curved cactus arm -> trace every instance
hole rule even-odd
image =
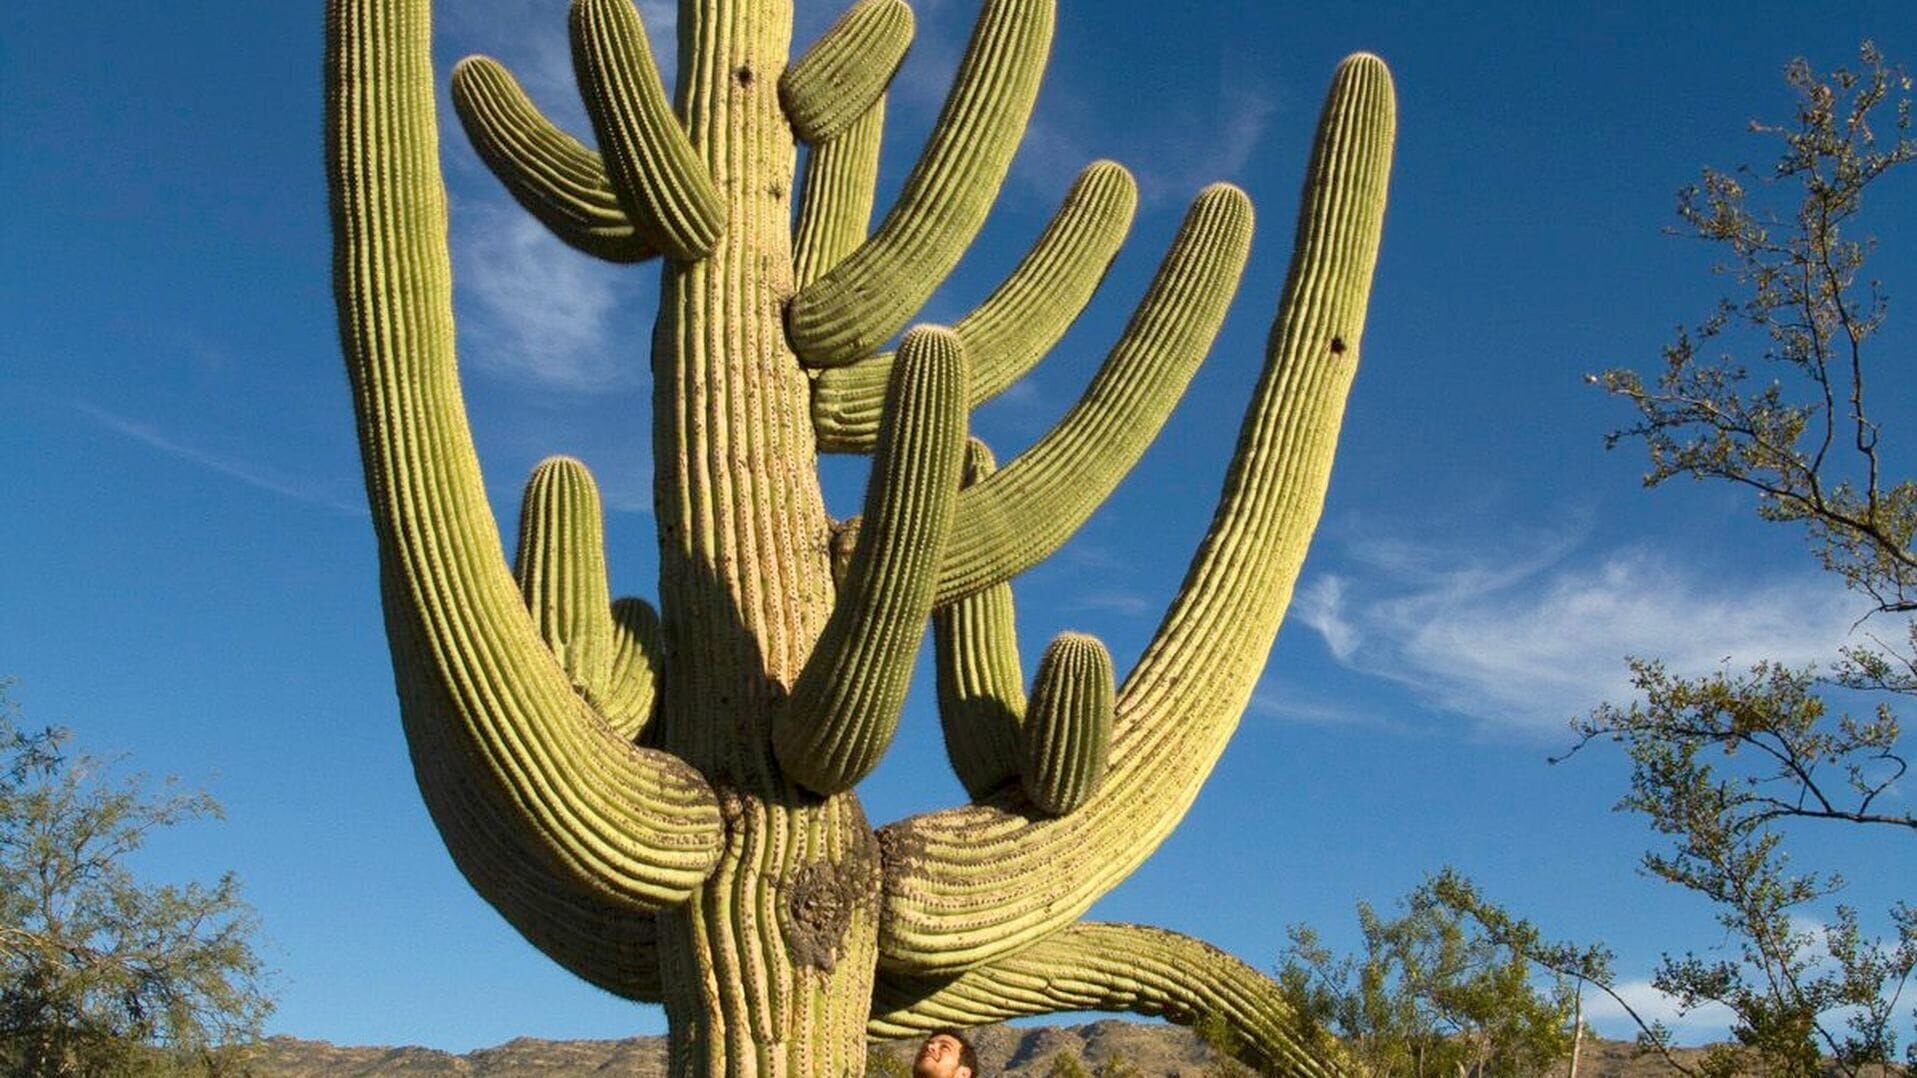
[[[673,259],[694,260],[705,256],[725,227],[725,201],[671,108],[640,16],[631,0],[574,0],[569,23],[576,76],[604,159],[623,208],[644,237]]]
[[[1081,172],[1042,234],[1013,271],[981,305],[953,326],[964,342],[971,365],[970,404],[975,407],[1003,391],[1032,368],[1056,344],[1091,299],[1123,241],[1137,206],[1137,184],[1121,165],[1098,160]],[[889,352],[848,366],[821,371],[815,382],[811,409],[821,451],[869,452],[875,442],[885,383],[893,357]]]
[[[889,398],[887,422],[875,460],[854,551],[843,588],[820,639],[773,724],[773,745],[786,776],[819,794],[829,796],[850,788],[876,765],[895,732],[936,583],[939,556],[957,497],[965,443],[965,358],[956,336],[948,329],[924,326],[907,334]]]
[[[1072,812],[1092,796],[1103,781],[1107,761],[1114,707],[1114,676],[1111,656],[1103,643],[1088,634],[1061,633],[1048,646],[1035,677],[1032,700],[1021,728],[1024,749],[1020,776],[1026,794],[1040,811],[1057,817]]]
[[[542,116],[507,69],[487,56],[469,56],[454,66],[450,94],[457,114],[474,150],[517,202],[567,244],[583,252],[617,263],[639,262],[657,256],[658,250],[643,242],[617,198],[600,157]]]
[[[1290,274],[1269,341],[1266,363],[1241,431],[1216,514],[1179,593],[1144,655],[1118,694],[1107,779],[1091,800],[1064,818],[1030,820],[1010,797],[911,818],[881,830],[886,872],[880,943],[882,967],[905,974],[964,970],[1007,956],[1061,929],[1146,859],[1182,817],[1235,727],[1270,648],[1323,503],[1339,425],[1356,364],[1383,216],[1395,122],[1391,77],[1379,59],[1361,53],[1340,64],[1322,115],[1307,176]]]
[[[799,139],[812,145],[827,142],[841,135],[878,103],[906,55],[914,35],[914,15],[904,0],[859,0],[797,61],[786,69],[779,82],[780,101]]]
[[[1021,1017],[1073,1011],[1119,1011],[1161,1017],[1183,1026],[1208,1017],[1221,1020],[1237,1035],[1239,1059],[1267,1074],[1318,1076],[1358,1074],[1338,1042],[1286,1002],[1277,984],[1247,964],[1201,941],[1168,930],[1128,924],[1088,922],[1072,926],[1020,953],[955,977],[914,980],[881,974],[866,1031],[875,1040],[921,1036],[939,1028],[966,1028]]]
[[[523,495],[514,573],[537,630],[581,694],[595,705],[603,699],[609,684],[614,637],[604,551],[603,515],[597,487],[583,463],[568,457],[552,457],[540,463],[531,474]]]
[[[657,950],[657,921],[653,914],[629,909],[579,887],[566,873],[554,871],[540,852],[514,840],[515,828],[499,825],[482,807],[460,796],[458,776],[433,755],[438,749],[430,731],[421,731],[421,737],[409,739],[428,810],[445,840],[455,864],[472,886],[521,936],[574,975],[606,991],[639,1002],[660,1002],[662,993]],[[424,700],[411,700],[404,709],[408,715],[432,712]],[[431,686],[422,681],[415,684],[416,690],[430,694]]]
[[[438,168],[428,0],[331,0],[328,5],[327,138],[339,326],[354,397],[379,556],[393,583],[386,589],[405,721],[416,755],[428,747],[451,771],[422,781],[448,786],[428,794],[469,804],[501,842],[537,851],[548,868],[580,889],[628,908],[647,909],[683,901],[710,871],[720,853],[723,827],[715,795],[699,775],[673,756],[630,746],[581,700],[535,630],[504,560],[458,390],[444,191]]]
[[[937,679],[937,701],[947,756],[970,797],[979,799],[1018,779],[1020,772],[1019,726],[1027,706],[1016,633],[1014,604],[1010,584],[1000,584],[934,611],[933,622]],[[995,460],[985,443],[974,438],[968,440],[964,479],[966,487],[983,480],[995,470]]]
[[[867,238],[875,197],[884,124],[885,103],[882,96],[865,114],[832,140],[812,146],[807,154],[793,242],[794,285],[801,289],[832,269]],[[883,399],[883,381],[878,396]]]
[[[938,121],[900,195],[875,234],[825,276],[796,293],[787,310],[788,339],[803,363],[816,367],[842,366],[870,355],[909,321],[958,261],[982,225],[1006,175],[1037,96],[1055,22],[1055,0],[986,0]]]
[[[943,604],[1009,579],[1051,555],[1089,518],[1150,445],[1209,349],[1222,324],[1250,250],[1253,216],[1250,200],[1236,187],[1220,183],[1204,190],[1189,209],[1146,294],[1084,395],[1050,433],[986,481],[964,492],[940,577],[939,602]]]

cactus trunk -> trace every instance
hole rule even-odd
[[[651,356],[660,603],[608,593],[599,496],[584,465],[561,457],[540,466],[527,487],[514,566],[506,566],[459,395],[426,0],[328,0],[328,154],[341,337],[355,399],[401,712],[423,798],[459,870],[514,928],[577,976],[628,999],[665,1004],[675,1076],[861,1074],[867,1037],[1053,1010],[1124,1009],[1237,1027],[1246,1061],[1286,1074],[1340,1073],[1345,1057],[1251,968],[1172,932],[1078,920],[1173,828],[1227,740],[1274,634],[1322,501],[1346,391],[1355,372],[1396,121],[1388,73],[1365,54],[1341,65],[1319,126],[1288,288],[1213,527],[1154,645],[1116,693],[1108,651],[1092,637],[1063,636],[1024,694],[1008,581],[1058,548],[1136,461],[1214,338],[1250,247],[1250,202],[1226,184],[1202,192],[1105,367],[1058,428],[1000,471],[966,429],[968,410],[1030,369],[1089,300],[1131,217],[1136,185],[1118,164],[1093,164],[1010,280],[956,328],[919,327],[880,352],[959,259],[994,201],[1031,110],[1053,28],[1055,0],[987,0],[925,152],[869,239],[886,91],[913,33],[905,0],[860,0],[801,60],[791,62],[792,0],[682,0],[677,97],[667,94],[631,0],[573,0],[569,30],[597,152],[542,117],[503,66],[478,56],[454,67],[452,99],[476,151],[513,197],[571,247],[617,264],[665,259]],[[935,621],[946,747],[973,803],[873,830],[853,793],[895,733],[920,641]],[[820,448],[874,454],[863,518],[831,521],[815,469]],[[804,188],[793,190],[800,140],[809,154]]]
[[[667,262],[653,350],[657,527],[661,546],[661,614],[666,629],[661,746],[699,769],[714,786],[727,822],[728,841],[715,870],[686,906],[661,916],[660,948],[675,1075],[856,1074],[863,1061],[864,1028],[876,956],[877,860],[873,834],[851,792],[820,800],[785,781],[771,755],[770,720],[831,611],[833,593],[827,547],[829,525],[818,483],[805,377],[785,340],[781,310],[794,292],[789,218],[797,148],[777,101],[793,23],[790,2],[704,0],[685,6],[681,35],[699,46],[684,55],[677,104],[690,139],[724,200],[727,227],[703,260]]]

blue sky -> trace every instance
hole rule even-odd
[[[1664,236],[1676,189],[1704,165],[1770,158],[1745,121],[1787,115],[1783,62],[1849,63],[1862,36],[1917,64],[1917,19],[1906,4],[1296,5],[1065,2],[1036,122],[982,239],[923,317],[956,320],[1010,269],[1084,162],[1109,156],[1135,169],[1144,197],[1130,240],[1092,308],[1037,374],[974,417],[1003,460],[1060,416],[1104,355],[1195,189],[1216,178],[1242,184],[1261,212],[1252,264],[1225,332],[1156,446],[1072,545],[1016,585],[1027,662],[1062,628],[1099,633],[1124,669],[1142,648],[1206,524],[1284,273],[1297,189],[1320,93],[1340,56],[1368,48],[1393,65],[1402,117],[1392,198],[1368,332],[1328,506],[1292,614],[1237,738],[1176,836],[1094,913],[1189,930],[1268,967],[1294,920],[1352,946],[1354,899],[1385,903],[1448,863],[1556,936],[1609,941],[1626,979],[1643,979],[1662,950],[1720,943],[1702,904],[1634,873],[1650,837],[1638,820],[1609,813],[1626,773],[1610,751],[1549,768],[1572,715],[1625,692],[1624,655],[1663,655],[1685,670],[1765,656],[1805,661],[1830,655],[1860,611],[1854,599],[1815,572],[1797,534],[1757,523],[1738,492],[1686,483],[1644,493],[1641,457],[1601,445],[1622,414],[1581,376],[1612,364],[1650,365],[1675,324],[1703,317],[1721,286],[1697,244]],[[373,549],[333,321],[321,162],[319,3],[10,6],[0,16],[0,458],[7,462],[0,550],[0,662],[30,720],[72,725],[84,746],[211,786],[231,818],[156,841],[143,867],[171,879],[237,869],[263,918],[282,999],[271,1030],[344,1042],[476,1047],[523,1035],[608,1037],[663,1030],[662,1014],[606,997],[546,964],[463,885],[430,828],[406,763],[375,595]],[[509,534],[522,477],[547,453],[584,457],[605,487],[615,593],[654,594],[645,365],[656,271],[610,268],[565,251],[511,205],[451,128],[445,142],[466,395],[496,505]],[[441,5],[441,60],[483,50],[508,62],[550,112],[578,132],[559,0],[469,0]],[[975,4],[918,0],[920,36],[894,94],[881,199],[900,184],[935,112]],[[956,801],[922,676],[896,749],[861,791],[875,821]],[[1877,353],[1909,356],[1917,332],[1917,196],[1908,177],[1880,193],[1870,222],[1894,316]],[[1844,865],[1858,906],[1880,911],[1917,876],[1909,843],[1806,830],[1795,847],[1803,866]],[[840,458],[824,468],[835,511],[857,506],[860,468]],[[1887,417],[1909,412],[1912,372],[1886,366],[1878,383]],[[1888,459],[1901,475],[1917,464],[1893,417]],[[837,12],[800,0],[801,44]],[[671,5],[646,0],[655,40],[670,42]]]

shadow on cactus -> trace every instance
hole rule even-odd
[[[488,506],[458,387],[427,0],[329,0],[327,129],[340,329],[353,387],[403,722],[427,807],[465,878],[523,935],[572,972],[609,992],[666,1006],[673,1074],[860,1074],[867,1039],[1069,1009],[1119,1010],[1225,1023],[1257,1067],[1299,1075],[1345,1071],[1341,1050],[1285,1007],[1268,978],[1201,942],[1160,929],[1080,920],[1176,826],[1236,725],[1273,640],[1323,502],[1342,410],[1358,359],[1395,128],[1391,78],[1375,56],[1354,55],[1336,69],[1308,168],[1289,278],[1215,516],[1175,600],[1139,663],[1119,680],[1098,640],[1066,633],[1047,650],[1028,695],[1019,665],[1009,581],[1058,549],[1139,459],[1212,343],[1248,255],[1253,213],[1242,191],[1220,184],[1198,195],[1137,309],[1080,401],[1048,435],[1001,467],[967,432],[968,411],[1030,370],[1088,302],[1129,226],[1137,187],[1118,164],[1088,165],[1028,255],[980,308],[950,327],[915,327],[884,352],[958,261],[993,205],[1034,103],[1053,31],[1054,0],[986,0],[940,116],[895,204],[871,227],[886,89],[910,43],[914,20],[901,0],[864,0],[790,63],[791,0],[682,0],[677,98],[669,98],[631,0],[573,0],[570,41],[597,151],[542,118],[504,67],[478,56],[454,67],[452,96],[471,143],[516,199],[566,243],[603,260],[663,263],[652,357],[659,605],[608,595],[598,494],[584,467],[555,458],[531,477],[510,568]],[[888,748],[927,620],[934,625],[942,728],[971,804],[871,828],[853,790]],[[863,514],[831,521],[816,478],[819,450],[873,455]]]

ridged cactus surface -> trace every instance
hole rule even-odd
[[[1251,204],[1229,184],[1198,192],[1152,283],[1081,399],[1048,435],[1002,466],[967,430],[969,410],[1030,372],[1091,300],[1137,209],[1137,186],[1119,164],[1091,162],[1005,283],[955,326],[906,328],[984,225],[1035,103],[1057,15],[1054,0],[985,0],[938,120],[891,207],[875,206],[886,97],[915,32],[907,0],[857,0],[816,44],[793,54],[791,0],[683,0],[676,88],[665,86],[632,0],[573,0],[568,27],[591,132],[568,133],[541,115],[503,65],[478,56],[451,70],[451,100],[476,154],[527,211],[582,254],[621,264],[661,259],[661,303],[648,366],[653,375],[659,602],[610,595],[600,495],[583,464],[556,456],[528,480],[511,565],[489,508],[458,385],[427,0],[328,0],[327,133],[340,333],[354,395],[402,718],[423,799],[460,871],[518,932],[581,979],[631,1000],[665,1004],[675,1076],[862,1074],[865,1039],[1058,1010],[1130,1010],[1186,1022],[1214,1015],[1240,1032],[1245,1060],[1275,1074],[1346,1072],[1342,1049],[1289,1009],[1267,977],[1198,941],[1162,930],[1080,919],[1175,828],[1234,729],[1271,645],[1324,500],[1344,402],[1358,361],[1396,125],[1390,76],[1375,56],[1348,57],[1334,75],[1307,170],[1289,277],[1211,527],[1149,647],[1128,673],[1091,636],[1061,635],[1024,683],[1011,581],[1063,545],[1140,458],[1212,345],[1251,249]],[[935,641],[938,708],[950,759],[971,803],[873,829],[855,791],[891,743],[927,625]],[[873,454],[863,514],[837,523],[826,514],[815,469],[819,451]]]

